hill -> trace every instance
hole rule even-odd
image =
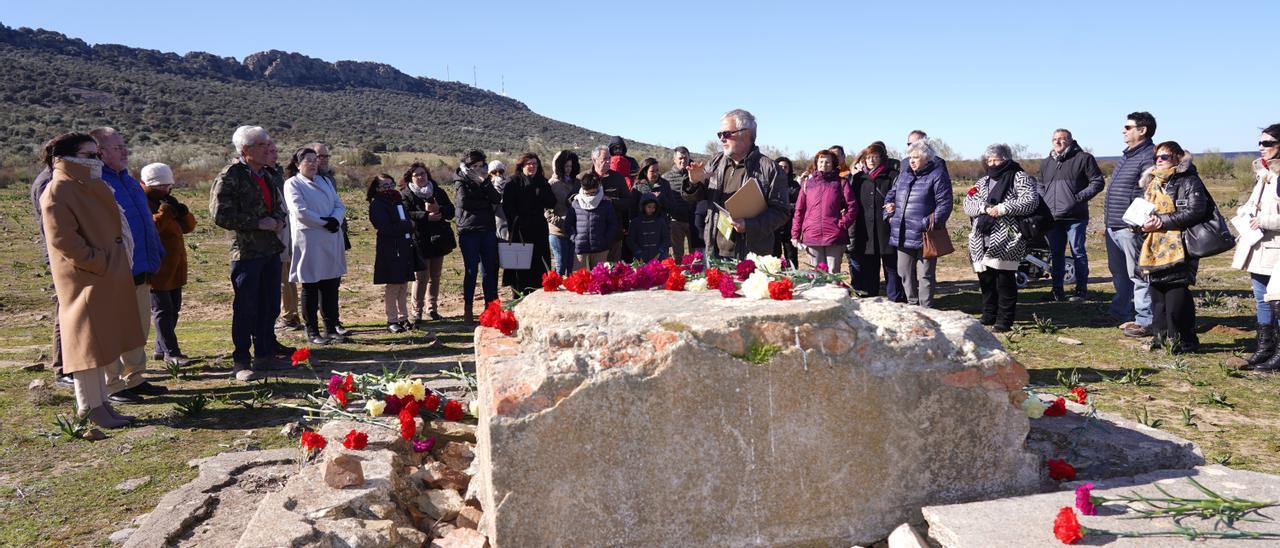
[[[536,114],[519,101],[459,83],[409,76],[386,64],[345,61],[331,63],[299,54],[272,50],[249,55],[243,62],[198,51],[183,55],[111,44],[92,45],[53,31],[0,26],[0,116],[0,157],[30,159],[41,142],[60,132],[109,125],[126,132],[133,146],[189,144],[218,145],[217,153],[225,155],[231,134],[238,125],[253,124],[266,127],[279,142],[294,143],[318,139],[341,146],[391,151],[424,152],[453,156],[472,148],[507,152],[582,149],[606,143],[610,136]],[[662,150],[637,143],[636,152]]]

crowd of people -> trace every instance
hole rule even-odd
[[[947,226],[957,203],[968,220],[968,256],[982,292],[981,322],[995,332],[1010,331],[1016,319],[1019,264],[1041,238],[1051,256],[1049,301],[1086,302],[1089,267],[1085,244],[1091,200],[1103,193],[1107,258],[1115,291],[1108,313],[1128,337],[1151,337],[1151,346],[1192,353],[1198,349],[1192,295],[1200,258],[1224,251],[1235,243],[1187,152],[1174,140],[1155,144],[1156,119],[1146,111],[1128,114],[1123,133],[1124,150],[1108,182],[1097,162],[1064,128],[1052,131],[1052,150],[1034,175],[1017,163],[1009,146],[993,143],[983,154],[986,173],[956,202],[948,167],[922,130],[909,133],[903,160],[892,158],[886,144],[877,140],[848,158],[840,145],[818,152],[799,176],[790,158],[767,158],[756,145],[757,125],[753,114],[737,109],[722,115],[717,135],[723,151],[697,162],[686,147],[675,147],[667,172],[656,157],[637,162],[621,137],[593,149],[585,172],[574,150],[555,153],[548,169],[536,153],[522,153],[511,168],[475,149],[461,156],[448,191],[422,162],[414,163],[398,179],[384,172],[369,179],[364,197],[376,236],[373,283],[382,285],[387,331],[423,330],[443,318],[438,305],[444,258],[457,248],[463,261],[462,322],[474,323],[477,281],[485,304],[499,298],[499,279],[517,295],[533,291],[547,270],[564,274],[604,262],[661,260],[701,249],[712,258],[740,259],[751,253],[781,257],[786,265],[841,272],[847,263],[850,286],[857,293],[925,307],[935,306],[937,259],[952,249]],[[122,427],[134,419],[111,407],[166,393],[166,388],[145,380],[146,342],[154,326],[153,359],[180,366],[190,363],[176,336],[187,272],[185,236],[197,226],[197,216],[171,193],[176,178],[169,165],[143,166],[138,181],[129,174],[129,149],[121,133],[106,127],[54,137],[44,147],[44,168],[32,185],[31,196],[57,293],[53,348],[58,382],[73,385],[80,415],[103,427]],[[230,251],[232,375],[247,382],[289,367],[294,349],[279,342],[277,330],[304,330],[309,345],[349,341],[340,317],[340,286],[347,273],[348,217],[324,143],[313,143],[293,151],[282,169],[276,144],[262,127],[242,126],[230,137],[237,155],[214,179],[207,210],[212,223],[233,233]],[[1272,277],[1280,256],[1280,123],[1262,130],[1253,191],[1233,220],[1241,234],[1232,265],[1248,272],[1257,304],[1257,352],[1248,358],[1247,369],[1279,370],[1280,277]],[[735,218],[726,206],[744,188],[764,200],[759,213]],[[1065,288],[1066,260],[1074,261],[1075,287]]]

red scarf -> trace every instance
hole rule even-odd
[[[251,172],[251,176],[259,187],[262,193],[265,206],[268,214],[272,213],[274,204],[272,198],[271,192],[266,179],[264,175]]]

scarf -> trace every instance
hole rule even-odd
[[[1017,173],[1022,171],[1022,167],[1016,162],[1012,160],[1008,160],[998,166],[986,168],[986,173],[990,180],[988,189],[987,204],[993,206],[1001,203],[1012,186]]]
[[[101,160],[95,159],[84,158],[73,156],[64,156],[59,159],[67,162],[85,167],[89,170],[89,178],[92,179],[102,180],[102,171],[104,164]]]
[[[411,181],[407,184],[412,194],[423,200],[430,201],[434,199],[434,185],[429,179],[425,185],[425,186],[420,187]]]
[[[884,172],[886,168],[886,164],[882,163],[877,166],[877,167],[867,174],[868,179],[874,179],[883,172]]]
[[[583,193],[579,193],[574,196],[574,198],[583,209],[592,210],[596,209],[603,199],[604,195],[603,189],[599,189],[595,195],[587,195]]]
[[[1143,241],[1139,258],[1139,269],[1148,273],[1165,269],[1182,263],[1185,259],[1185,251],[1181,237],[1181,230],[1162,230],[1148,233]],[[1172,214],[1176,209],[1174,198],[1167,193],[1166,184],[1176,171],[1173,167],[1151,170],[1151,179],[1144,192],[1144,198],[1156,206],[1155,214]]]

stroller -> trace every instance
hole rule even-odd
[[[1044,235],[1029,242],[1027,254],[1019,264],[1018,270],[1015,274],[1015,281],[1017,288],[1023,289],[1032,281],[1050,277],[1051,256],[1047,240]],[[1075,282],[1075,269],[1074,260],[1068,255],[1065,261],[1064,286],[1071,287]]]

